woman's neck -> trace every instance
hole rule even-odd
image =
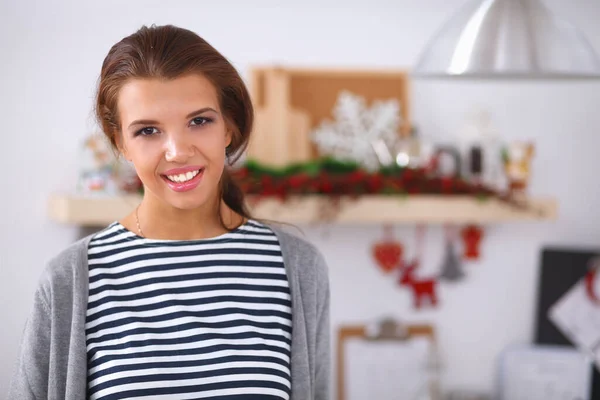
[[[184,240],[205,239],[221,235],[245,222],[243,217],[234,212],[220,199],[216,199],[200,208],[189,210],[177,209],[154,198],[150,195],[146,195],[137,209],[121,222],[125,227],[141,236],[154,239],[169,240]],[[219,211],[223,219],[224,227],[219,216]]]

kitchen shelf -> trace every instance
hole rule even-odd
[[[558,209],[557,202],[552,199],[529,199],[526,207],[517,207],[493,198],[482,200],[467,196],[412,195],[408,196],[375,195],[363,196],[357,199],[342,198],[338,204],[332,204],[329,198],[317,195],[293,196],[286,203],[269,197],[256,202],[249,196],[250,209],[255,218],[296,224],[325,222],[324,215],[334,215],[334,223],[347,224],[399,223],[424,223],[435,224],[454,223],[458,224],[477,223],[494,223],[528,221],[551,221],[557,219]],[[51,219],[61,223],[83,226],[101,226],[106,225],[123,217],[132,211],[142,198],[136,195],[115,197],[66,195],[56,194],[49,197],[48,212]],[[327,207],[336,209],[334,214],[327,212]]]

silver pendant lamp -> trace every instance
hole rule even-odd
[[[443,26],[423,52],[413,72],[413,76],[421,78],[544,79],[563,79],[600,78],[600,59],[584,36],[571,24],[557,17],[539,0],[471,0]]]

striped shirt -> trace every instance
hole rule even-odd
[[[86,339],[88,359],[88,398],[106,400],[131,398],[158,399],[289,399],[291,387],[290,361],[291,353],[291,296],[280,246],[276,235],[267,226],[252,220],[232,231],[212,239],[185,241],[159,240],[142,238],[116,222],[94,236],[88,248],[89,272],[89,297],[86,322]]]

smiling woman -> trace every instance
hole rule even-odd
[[[222,399],[329,399],[329,289],[327,269],[321,253],[308,242],[251,218],[244,205],[244,195],[229,176],[228,165],[244,151],[252,128],[253,110],[245,85],[234,67],[204,40],[191,31],[171,26],[145,27],[114,45],[103,62],[95,109],[100,125],[115,148],[133,164],[144,186],[144,197],[139,207],[125,218],[70,246],[50,262],[40,282],[24,334],[17,367],[10,389],[10,399],[53,399],[60,400],[144,398],[161,399],[217,398]]]
[[[121,87],[117,107],[121,132],[114,139],[122,155],[133,163],[147,193],[140,207],[140,224],[148,236],[169,238],[176,237],[183,239],[213,236],[240,224],[240,217],[250,218],[242,203],[231,202],[220,205],[222,190],[232,190],[233,182],[223,189],[219,183],[225,171],[226,149],[232,142],[232,137],[242,135],[236,128],[230,127],[220,109],[218,94],[215,88],[204,75],[190,74],[168,80],[153,78],[130,80]],[[194,219],[212,222],[201,224],[183,224],[184,231],[176,219]],[[238,138],[237,145],[246,141],[249,132],[244,132],[242,140]],[[123,224],[133,226],[132,221],[125,220]],[[220,210],[221,221],[215,220]]]
[[[114,46],[104,61],[97,98],[96,113],[105,133],[116,148],[134,165],[147,193],[139,209],[135,226],[131,217],[121,221],[127,228],[143,226],[146,234],[158,238],[164,237],[183,239],[210,237],[235,227],[250,216],[244,204],[243,195],[224,169],[227,154],[233,162],[247,146],[253,121],[253,107],[244,83],[232,65],[210,45],[192,32],[172,27],[143,29]],[[198,172],[193,182],[187,182],[187,172]],[[189,219],[202,220],[203,224],[181,224]]]

